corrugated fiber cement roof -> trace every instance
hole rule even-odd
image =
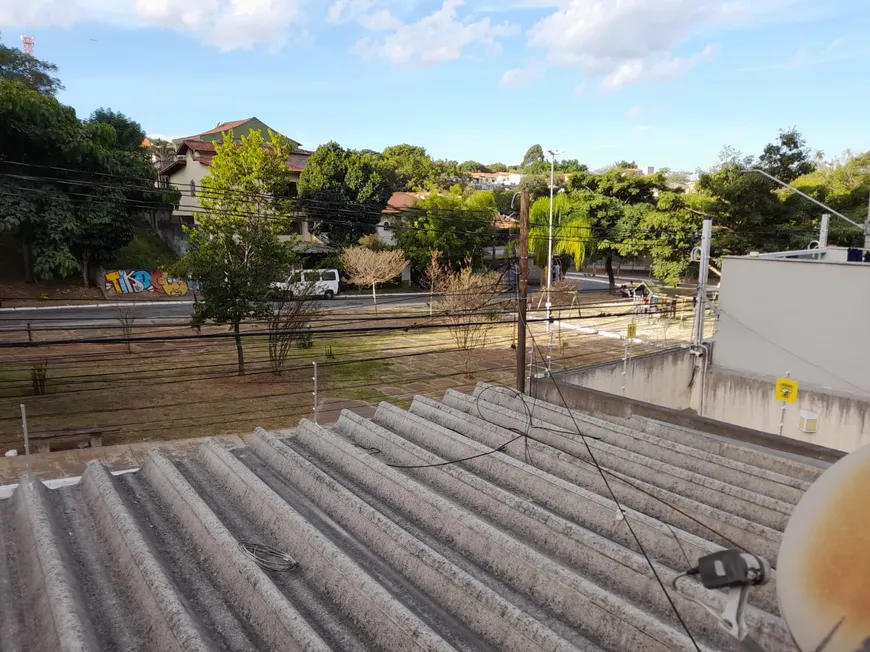
[[[775,562],[785,523],[805,489],[821,472],[820,468],[644,419],[612,421],[525,398],[503,388],[479,386],[473,397],[449,390],[441,402],[418,397],[408,411],[383,403],[371,421],[347,412],[328,429],[304,421],[292,433],[255,432],[245,448],[230,450],[210,439],[195,456],[173,459],[154,449],[139,471],[116,476],[92,462],[78,485],[51,490],[26,476],[10,499],[0,500],[0,647],[4,652],[333,650],[598,651],[735,650],[737,645],[691,597],[722,609],[725,594],[704,591],[694,578],[674,579],[706,553],[737,545]],[[774,583],[752,593],[746,616],[751,635],[769,652],[794,650],[777,609]],[[290,554],[298,565],[287,573],[263,569],[239,547],[239,541],[270,546]],[[649,557],[694,642],[688,636],[641,551]]]

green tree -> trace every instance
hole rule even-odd
[[[486,166],[491,172],[508,172],[508,167],[504,163],[496,162],[498,163],[493,163]]]
[[[641,224],[647,212],[654,208],[659,194],[667,190],[667,181],[661,173],[650,176],[637,176],[626,167],[618,166],[600,174],[585,171],[576,173],[569,179],[569,186],[575,193],[589,220],[594,237],[596,253],[604,257],[611,292],[616,288],[613,266],[613,256],[633,257],[642,254],[646,250],[645,240],[636,236],[641,230]]]
[[[433,194],[422,200],[417,201],[413,207],[403,218],[401,225],[396,231],[397,246],[404,251],[415,273],[422,273],[430,263],[432,251],[439,251],[442,263],[457,268],[467,260],[474,266],[480,265],[493,238],[493,220],[498,215],[493,193],[480,192],[471,194],[467,199],[461,196],[461,188],[455,185],[448,194]]]
[[[373,232],[392,193],[391,184],[381,168],[376,157],[343,148],[336,142],[330,142],[319,147],[309,159],[298,183],[299,196],[312,224],[312,231],[326,236],[331,244],[337,246],[350,246],[362,236]]]
[[[144,211],[171,207],[178,199],[177,192],[155,189],[156,172],[141,147],[131,152],[119,143],[115,126],[95,119],[83,123],[77,119],[74,110],[59,103],[54,97],[38,93],[17,82],[0,79],[0,166],[5,174],[0,177],[0,230],[12,234],[22,248],[25,260],[25,279],[63,277],[79,269],[87,285],[89,265],[107,261],[133,238],[132,225],[136,215]],[[119,114],[113,114],[116,125],[142,132],[138,125]]]
[[[43,61],[27,54],[17,48],[11,48],[0,43],[0,79],[20,82],[30,89],[45,95],[55,95],[64,88],[60,81],[55,75],[57,71],[57,65]]]
[[[424,148],[407,144],[401,144],[385,148],[381,156],[386,167],[392,171],[393,191],[413,191],[425,189],[427,182],[431,181],[433,170],[433,161]]]
[[[745,255],[753,251],[779,251],[794,248],[803,248],[810,234],[805,224],[801,223],[800,216],[788,208],[776,190],[780,187],[760,175],[744,173],[746,169],[756,166],[757,162],[753,157],[742,157],[731,152],[725,152],[723,162],[714,169],[700,174],[697,186],[698,191],[709,200],[707,209],[714,219],[712,254],[716,258],[726,255]]]
[[[161,169],[167,166],[174,161],[177,155],[177,150],[175,144],[170,141],[162,139],[156,139],[151,142],[149,150],[149,154],[155,158],[158,168]]]
[[[867,200],[870,195],[870,151],[859,155],[847,151],[842,158],[825,163],[812,172],[797,178],[791,182],[792,186],[845,215],[860,224],[866,221],[868,208]],[[828,244],[843,246],[863,246],[864,238],[860,230],[833,215],[829,227]],[[820,215],[824,211],[794,193],[788,193],[785,200],[790,208],[802,215],[802,221],[814,232],[818,231]]]
[[[788,183],[801,176],[809,174],[815,169],[811,151],[807,148],[805,140],[800,132],[795,127],[785,130],[781,130],[776,142],[767,145],[758,160],[759,167],[781,181]]]
[[[700,243],[701,226],[703,218],[698,208],[703,208],[703,200],[697,195],[686,195],[676,192],[663,192],[657,198],[655,205],[641,213],[638,223],[638,231],[631,236],[636,242],[626,242],[635,251],[647,252],[652,257],[652,270],[654,277],[665,283],[675,286],[680,282],[690,263],[690,251]]]
[[[173,268],[173,274],[193,279],[201,286],[202,299],[194,305],[193,323],[198,325],[210,320],[220,324],[229,324],[235,334],[239,375],[245,375],[245,366],[240,324],[246,318],[267,319],[271,311],[271,284],[280,278],[298,258],[293,249],[295,238],[291,237],[284,241],[279,237],[289,232],[292,226],[291,205],[285,194],[292,178],[287,163],[293,145],[286,139],[270,130],[267,144],[259,131],[252,131],[237,144],[231,132],[224,134],[198,196],[203,211],[198,217],[198,225],[188,230],[191,250]]]
[[[491,170],[486,166],[479,162],[469,160],[459,165],[459,170],[464,173],[481,172],[491,172]]]
[[[582,266],[591,242],[590,222],[587,216],[587,206],[576,201],[576,197],[561,193],[554,196],[553,207],[553,257],[566,256],[571,258],[578,269]],[[546,269],[549,250],[549,240],[550,202],[549,197],[542,197],[535,201],[530,208],[530,220],[529,245],[530,253],[539,267]]]
[[[429,179],[425,185],[426,190],[438,192],[441,191],[448,191],[452,186],[461,181],[465,180],[466,176],[459,169],[458,163],[455,160],[440,160],[433,161]]]
[[[528,191],[532,202],[534,202],[538,197],[549,196],[549,176],[529,174],[525,174],[517,187],[517,192]]]
[[[545,159],[543,150],[540,144],[535,144],[528,149],[522,161],[522,167],[527,167],[532,165],[537,162],[543,162]]]

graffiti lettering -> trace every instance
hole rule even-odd
[[[128,294],[141,294],[146,293],[174,297],[181,297],[198,290],[197,284],[192,281],[171,278],[165,271],[127,270],[111,270],[104,273],[105,290],[107,294],[123,295]]]

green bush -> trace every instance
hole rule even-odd
[[[156,270],[174,263],[178,257],[169,246],[158,235],[148,228],[136,227],[134,239],[116,253],[115,260],[104,264],[104,268]]]

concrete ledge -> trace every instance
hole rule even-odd
[[[24,627],[23,636],[26,652],[98,652],[99,648],[77,591],[63,560],[50,520],[45,487],[35,477],[27,475],[22,478],[13,498],[12,511],[15,519],[14,544],[18,554],[18,583],[22,591],[22,600],[18,606]]]
[[[215,443],[205,443],[200,450],[200,459],[215,481],[236,501],[299,562],[298,572],[319,589],[383,650],[420,650],[448,652],[453,649],[341,551],[227,450]]]
[[[99,461],[89,462],[81,483],[83,496],[92,513],[103,540],[118,566],[127,570],[127,577],[143,609],[147,614],[152,626],[148,632],[150,646],[155,649],[183,652],[209,652],[210,646],[191,618],[162,567],[150,550],[112,482],[112,477]]]
[[[275,436],[260,430],[250,440],[249,447],[273,469],[302,491],[370,547],[375,549],[421,589],[501,650],[521,652],[528,650],[569,651],[576,648],[421,542],[282,443]]]
[[[433,534],[516,590],[531,597],[541,606],[605,647],[643,652],[692,649],[687,637],[643,611],[629,604],[457,506],[372,456],[361,456],[351,443],[328,431],[303,421],[296,436],[304,446],[326,462],[332,464]],[[345,412],[337,427],[355,431],[358,417]],[[441,469],[429,469],[429,473],[441,473]]]
[[[170,508],[196,548],[200,557],[217,579],[223,591],[233,596],[233,602],[241,606],[245,619],[270,646],[271,650],[326,652],[329,648],[259,567],[238,549],[237,541],[166,456],[156,449],[152,449],[141,473],[152,490],[160,496]],[[214,439],[208,444],[220,446]]]
[[[532,396],[557,405],[561,405],[563,396],[572,409],[586,409],[604,414],[627,418],[636,415],[667,422],[694,430],[797,455],[832,463],[844,457],[846,453],[817,445],[730,424],[689,413],[660,407],[652,404],[562,382],[556,387],[552,380],[540,379],[533,385]]]

